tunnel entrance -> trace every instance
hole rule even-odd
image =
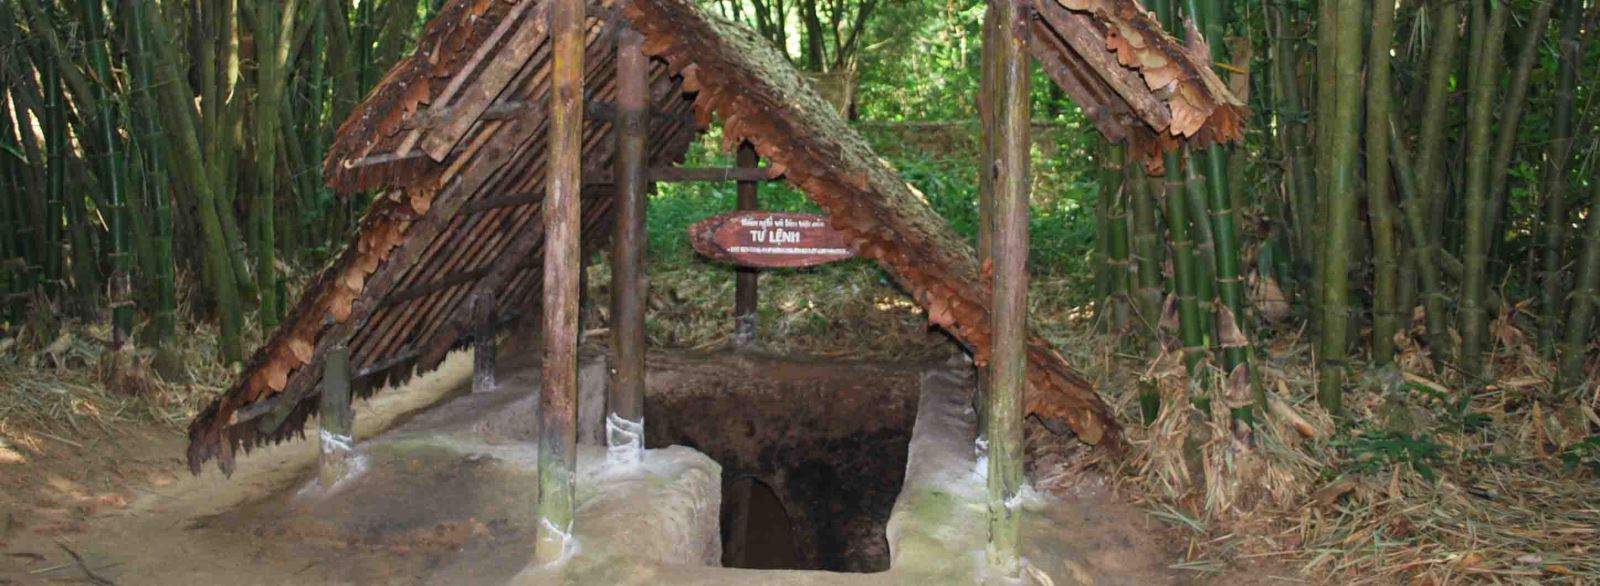
[[[723,467],[723,566],[759,569],[797,569],[876,573],[890,567],[885,527],[904,478],[908,447],[916,412],[921,366],[837,363],[744,355],[712,355],[693,358],[678,356],[651,357],[645,415],[648,448],[685,445],[709,455]]]
[[[722,517],[723,553],[723,567],[758,569],[777,569],[794,568],[799,565],[799,555],[796,547],[793,523],[779,496],[770,485],[750,477],[746,477],[732,483],[731,491],[724,493]]]

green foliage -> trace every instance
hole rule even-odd
[[[1090,302],[1095,225],[1093,209],[1097,192],[1092,182],[1094,165],[1078,141],[1060,143],[1057,157],[1035,151],[1030,271],[1036,275],[1070,280],[1075,298],[1061,302]],[[976,246],[978,221],[977,173],[972,156],[962,152],[937,154],[888,148],[881,151],[890,163],[969,244]],[[648,220],[649,261],[673,267],[699,262],[689,245],[687,228],[711,215],[736,209],[735,185],[731,183],[661,183],[650,201]],[[762,210],[820,213],[824,211],[784,181],[762,184],[759,199]],[[686,166],[724,167],[733,165],[732,156],[720,151],[720,131],[714,130],[693,145]],[[1053,138],[1060,141],[1084,135],[1070,129]],[[826,266],[811,271],[828,271]]]
[[[1448,447],[1434,441],[1427,433],[1413,434],[1391,431],[1366,431],[1345,439],[1334,439],[1330,443],[1333,447],[1343,450],[1351,462],[1347,469],[1356,473],[1371,473],[1387,471],[1395,465],[1404,464],[1409,466],[1426,480],[1432,481],[1436,478],[1434,467],[1441,463]]]
[[[1579,443],[1573,445],[1562,451],[1561,456],[1563,462],[1569,471],[1586,468],[1593,474],[1600,475],[1600,436],[1592,436]]]

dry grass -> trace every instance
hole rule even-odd
[[[110,351],[110,330],[106,323],[84,324],[73,320],[48,324],[49,333],[36,319],[0,348],[0,411],[0,440],[15,445],[31,445],[40,437],[75,446],[89,434],[111,435],[120,424],[159,424],[182,430],[203,402],[214,397],[233,381],[234,369],[222,366],[216,357],[216,330],[208,324],[186,323],[163,357],[150,350]],[[252,329],[247,339],[260,340],[259,332]]]
[[[1121,475],[1124,492],[1179,529],[1185,538],[1187,559],[1180,567],[1203,572],[1266,558],[1296,568],[1305,579],[1329,583],[1600,583],[1600,458],[1600,453],[1587,450],[1600,426],[1595,397],[1556,397],[1549,385],[1551,369],[1505,319],[1495,325],[1502,338],[1495,383],[1472,392],[1456,377],[1432,375],[1429,356],[1410,344],[1398,362],[1408,370],[1357,365],[1346,390],[1347,421],[1338,425],[1315,401],[1316,374],[1309,347],[1291,332],[1280,333],[1254,364],[1261,382],[1316,434],[1307,438],[1280,415],[1243,440],[1231,430],[1219,385],[1191,385],[1177,357],[1163,356],[1153,360],[1105,351],[1118,345],[1081,318],[1071,332],[1054,341],[1075,354],[1071,359],[1096,378],[1124,421],[1135,449]],[[1156,385],[1165,401],[1160,417],[1148,427],[1138,420],[1138,386]],[[1189,402],[1196,395],[1212,397],[1215,412],[1202,415]]]

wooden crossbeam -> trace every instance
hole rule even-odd
[[[481,278],[490,271],[490,267],[486,266],[475,270],[453,273],[441,278],[390,294],[382,300],[380,307],[392,306],[425,296],[459,285],[472,282]]]
[[[486,108],[478,117],[477,121],[495,121],[508,119],[534,112],[545,112],[548,107],[548,100],[543,98],[535,100],[504,100],[495,102]],[[441,107],[420,112],[402,124],[402,129],[419,129],[425,131],[443,125],[459,112],[453,107]],[[584,120],[611,122],[616,118],[617,107],[614,102],[601,100],[589,100],[584,103]],[[676,119],[693,120],[691,115],[671,112],[653,105],[650,109],[652,120],[661,121]]]
[[[650,170],[648,181],[660,183],[713,182],[766,182],[779,180],[771,167],[745,168],[705,168],[659,167]],[[483,198],[462,207],[462,214],[475,214],[507,207],[515,207],[537,203],[543,200],[543,191],[505,194]],[[582,179],[586,186],[611,185],[614,181],[612,172],[608,170],[586,170]]]

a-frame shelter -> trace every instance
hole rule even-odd
[[[505,328],[539,306],[551,79],[549,0],[452,0],[428,23],[416,53],[395,66],[340,128],[326,160],[327,183],[340,192],[378,192],[347,248],[312,280],[284,323],[251,358],[236,383],[191,422],[187,458],[194,471],[211,458],[230,473],[238,451],[298,436],[315,410],[324,361],[336,349],[346,350],[356,393],[363,394],[436,367],[450,351],[481,337],[485,313],[491,327]],[[992,341],[990,284],[973,250],[808,84],[804,77],[754,33],[702,12],[688,0],[589,0],[584,82],[582,246],[595,251],[612,236],[618,36],[629,27],[641,33],[648,66],[647,164],[658,180],[673,175],[695,137],[719,117],[728,146],[749,142],[768,163],[766,175],[787,181],[822,207],[858,254],[879,263],[926,311],[930,322],[947,330],[984,363]],[[1164,32],[1134,0],[1016,0],[1032,12],[1033,54],[1108,136],[1131,143],[1144,158],[1182,143],[1237,140],[1243,111],[1206,64]],[[1027,412],[1067,427],[1089,444],[1119,445],[1118,427],[1107,406],[1042,336],[1028,337]]]

